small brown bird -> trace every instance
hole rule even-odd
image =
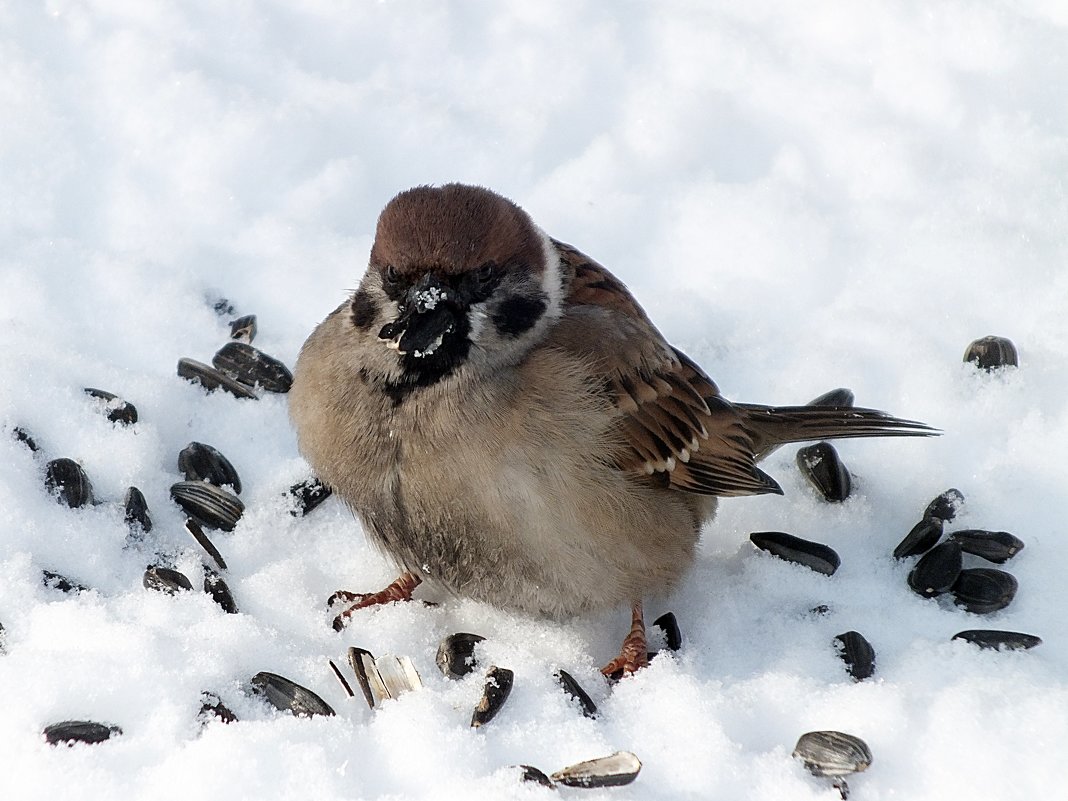
[[[407,190],[389,201],[379,219],[367,270],[356,292],[319,325],[302,348],[289,398],[300,449],[316,472],[358,515],[372,540],[396,561],[403,574],[387,589],[371,594],[338,593],[351,605],[334,620],[339,630],[357,608],[409,598],[421,581],[503,608],[558,618],[631,604],[632,626],[619,655],[602,670],[632,672],[647,662],[642,600],[648,593],[668,591],[690,568],[702,524],[713,517],[718,497],[783,492],[755,463],[782,443],[841,437],[929,435],[933,429],[873,410],[824,407],[772,407],[728,402],[696,363],[666,342],[620,280],[574,248],[546,236],[519,206],[485,188],[452,184]]]

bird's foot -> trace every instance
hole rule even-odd
[[[348,607],[333,619],[333,627],[336,631],[340,631],[346,626],[351,615],[359,609],[375,605],[412,600],[412,593],[422,580],[410,573],[406,572],[380,592],[371,593],[357,593],[341,590],[334,593],[328,600],[328,605],[332,606],[338,602],[349,603]]]
[[[632,604],[632,624],[630,632],[624,640],[619,655],[601,669],[602,674],[609,678],[617,679],[635,672],[648,664],[648,648],[641,601]]]

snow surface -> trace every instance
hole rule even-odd
[[[838,795],[789,756],[800,733],[834,727],[865,738],[875,763],[851,782],[854,799],[1063,799],[1068,780],[1068,625],[1065,621],[1068,350],[1068,8],[1062,0],[967,2],[471,2],[54,0],[0,3],[0,425],[31,430],[48,455],[81,460],[104,504],[72,512],[43,490],[44,459],[0,436],[0,622],[3,626],[0,798],[118,799],[550,798],[506,766],[529,762],[547,771],[626,748],[645,764],[629,788],[558,791],[562,799],[834,799]],[[854,388],[859,402],[942,427],[941,439],[846,442],[838,449],[855,476],[856,493],[843,505],[821,503],[798,475],[791,447],[767,460],[787,496],[729,500],[704,535],[698,566],[673,595],[647,600],[649,618],[674,609],[686,643],[610,691],[596,673],[626,632],[627,611],[561,624],[513,616],[469,601],[394,606],[360,614],[343,635],[332,631],[323,601],[335,588],[378,589],[395,576],[335,498],[304,519],[290,517],[283,490],[306,476],[281,395],[248,402],[202,391],[174,375],[179,356],[208,361],[229,331],[207,299],[230,298],[238,314],[258,314],[258,347],[292,365],[304,338],[360,279],[379,209],[397,190],[454,180],[485,184],[517,200],[554,236],[577,245],[625,280],[666,335],[710,371],[730,399],[800,403],[836,385]],[[955,526],[1012,530],[1027,546],[1008,566],[1021,588],[1009,609],[983,618],[913,594],[890,552],[935,494],[953,485],[968,497]],[[215,534],[241,614],[227,615],[202,592],[175,597],[144,591],[140,575],[160,551],[200,585],[203,557],[168,496],[179,450],[194,439],[217,446],[240,470],[248,510],[233,534]],[[412,657],[427,686],[371,713],[360,700],[347,700],[326,667],[351,645]],[[444,680],[432,662],[438,640],[455,630],[485,634],[480,659],[515,670],[514,694],[498,717],[479,731],[467,727],[482,679]],[[266,669],[311,687],[339,711],[336,718],[295,719],[243,694],[250,676]],[[831,579],[754,551],[749,532],[781,529],[834,546],[844,564]],[[72,717],[121,725],[124,735],[103,745],[52,749],[40,735],[45,725]],[[1021,368],[988,376],[960,363],[966,344],[991,332],[1016,341]],[[1029,653],[990,652],[948,639],[977,626],[1030,631],[1046,641]],[[859,629],[877,650],[877,676],[854,684],[830,644],[835,634]],[[127,548],[119,500],[131,483],[144,490],[157,526],[141,548]],[[109,424],[81,388],[106,388],[136,404],[142,420],[130,429]],[[601,705],[598,720],[584,719],[551,678],[563,666]],[[201,691],[217,691],[242,721],[198,726]],[[55,570],[94,589],[73,597],[42,587],[41,569]]]

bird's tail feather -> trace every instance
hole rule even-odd
[[[937,436],[941,431],[920,422],[898,418],[881,411],[871,409],[815,406],[794,406],[774,407],[735,403],[735,407],[745,414],[748,428],[752,433],[754,452],[758,461],[780,445],[803,441],[848,438],[911,436]]]

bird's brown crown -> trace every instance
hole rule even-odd
[[[440,187],[421,186],[400,193],[389,202],[380,215],[370,257],[370,264],[380,267],[391,266],[400,274],[432,270],[447,274],[456,274],[479,268],[487,264],[503,265],[519,262],[533,269],[540,269],[544,259],[541,239],[529,216],[511,201],[485,188],[460,184],[448,184]]]

